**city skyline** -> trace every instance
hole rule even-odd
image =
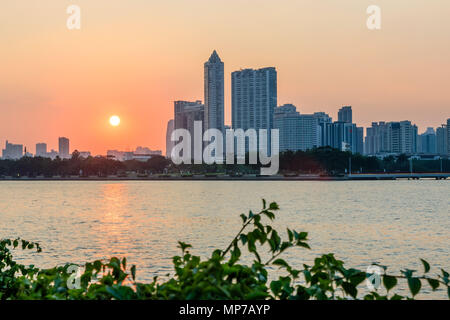
[[[278,106],[278,83],[276,67],[267,67],[258,69],[244,68],[231,72],[231,105],[232,119],[231,126],[224,124],[224,104],[223,100],[224,82],[224,64],[215,49],[204,66],[204,103],[200,100],[192,101],[180,100],[174,101],[173,118],[168,121],[165,140],[166,147],[165,155],[170,157],[170,152],[176,141],[170,141],[173,129],[186,129],[194,136],[194,121],[201,121],[203,132],[213,128],[225,133],[225,128],[240,129],[278,129],[281,138],[280,151],[308,150],[314,148],[326,146],[367,155],[376,155],[381,153],[432,154],[450,154],[448,144],[450,140],[449,119],[435,130],[430,126],[421,134],[417,125],[408,120],[372,122],[369,128],[359,127],[353,121],[353,110],[351,105],[342,106],[337,112],[337,121],[332,121],[333,117],[322,111],[316,111],[312,114],[300,113],[296,106],[290,103]],[[58,137],[58,152],[52,149],[47,153],[47,143],[36,142],[35,156],[69,158],[71,155],[68,138]],[[2,157],[13,158],[32,155],[23,144],[13,144],[6,141],[6,146],[2,153]],[[118,159],[132,159],[133,151],[117,151],[117,146],[106,151],[107,156],[113,156]],[[110,125],[116,127],[121,124],[120,116],[114,115],[109,118]],[[84,155],[92,155],[90,151],[80,151]],[[269,138],[268,146],[272,145]],[[105,153],[95,155],[104,156]]]
[[[226,126],[231,124],[231,72],[247,67],[256,68],[276,66],[278,74],[278,105],[294,103],[301,113],[325,112],[335,117],[336,109],[344,105],[352,105],[356,115],[354,122],[368,128],[373,121],[399,121],[410,119],[419,126],[419,134],[429,127],[438,128],[448,116],[450,97],[446,85],[450,80],[450,43],[441,40],[450,38],[445,8],[450,8],[448,3],[428,3],[425,7],[417,1],[383,3],[383,22],[381,30],[367,30],[367,2],[353,1],[345,4],[310,2],[276,2],[263,1],[256,7],[251,2],[229,1],[225,4],[202,1],[181,1],[176,5],[164,2],[115,4],[112,8],[107,1],[99,0],[94,3],[81,0],[82,30],[70,31],[65,26],[67,2],[56,3],[48,1],[32,2],[20,0],[6,3],[0,15],[0,33],[7,49],[0,50],[3,77],[0,81],[0,144],[4,146],[6,139],[34,147],[36,137],[43,141],[53,141],[54,136],[67,135],[80,150],[90,150],[95,154],[102,154],[109,148],[129,149],[137,145],[150,145],[154,148],[164,150],[166,123],[172,116],[173,102],[182,98],[192,102],[204,96],[203,70],[199,65],[216,49],[225,63],[224,78],[224,113]],[[111,128],[107,121],[112,114],[118,114],[123,121],[119,127]],[[160,18],[170,11],[171,21]],[[421,16],[421,23],[417,23],[417,16]]]

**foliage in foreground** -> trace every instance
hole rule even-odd
[[[182,255],[173,257],[174,273],[168,280],[162,281],[156,278],[150,283],[140,283],[136,281],[136,268],[133,264],[128,270],[126,258],[111,258],[108,262],[98,261],[84,264],[82,276],[75,275],[76,266],[70,264],[50,269],[39,269],[32,265],[26,266],[14,261],[10,248],[32,249],[41,252],[39,244],[19,239],[0,241],[0,300],[11,299],[303,299],[364,299],[368,300],[401,299],[413,299],[421,290],[423,285],[427,285],[434,291],[439,290],[450,297],[449,274],[444,270],[434,277],[428,276],[430,265],[423,259],[424,273],[420,276],[415,276],[416,271],[406,269],[399,275],[387,275],[385,266],[380,279],[382,290],[376,290],[364,295],[359,294],[359,289],[371,274],[352,268],[347,269],[342,261],[336,259],[333,254],[326,254],[316,258],[312,266],[304,264],[301,269],[295,269],[280,257],[286,250],[297,247],[309,249],[307,233],[287,229],[287,237],[284,241],[275,229],[269,223],[275,219],[275,213],[279,208],[276,203],[271,203],[268,207],[263,199],[263,209],[258,213],[241,214],[243,226],[225,250],[215,250],[209,259],[203,260],[189,252],[190,245],[179,241]],[[405,281],[409,289],[408,297],[393,293],[400,281]],[[252,265],[240,264],[241,252],[243,248],[252,255],[254,259]],[[285,275],[269,282],[269,272],[281,267]],[[260,254],[263,247],[269,249],[267,261],[263,261]]]

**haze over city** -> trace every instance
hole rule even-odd
[[[36,142],[45,141],[56,150],[58,136],[70,137],[72,145],[81,150],[89,150],[94,154],[105,154],[107,149],[131,150],[140,145],[148,146],[155,150],[165,150],[166,121],[173,118],[173,101],[178,100],[203,100],[203,64],[215,48],[225,64],[225,124],[231,124],[230,73],[243,68],[277,67],[278,77],[278,105],[293,102],[301,113],[326,112],[337,119],[337,110],[344,105],[352,105],[354,112],[354,121],[366,128],[373,121],[391,121],[410,120],[417,124],[421,134],[428,127],[439,127],[448,117],[450,97],[447,87],[450,82],[450,30],[447,19],[450,3],[438,1],[378,1],[382,8],[382,29],[374,31],[366,28],[366,9],[371,1],[336,2],[300,1],[258,1],[257,7],[254,1],[180,1],[174,2],[152,1],[75,1],[81,7],[82,29],[70,31],[66,27],[66,7],[72,1],[18,1],[4,3],[0,12],[0,36],[3,40],[0,52],[0,67],[2,74],[0,81],[0,145],[5,145],[5,139],[28,146],[33,152]],[[120,126],[111,126],[109,120],[112,115],[118,115],[121,121]]]

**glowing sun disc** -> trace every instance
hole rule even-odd
[[[109,120],[110,124],[113,126],[118,126],[120,123],[120,118],[118,116],[114,115],[115,116],[111,116]]]

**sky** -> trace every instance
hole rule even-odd
[[[293,103],[301,113],[326,112],[336,119],[339,106],[352,105],[354,122],[367,128],[372,121],[410,120],[418,125],[420,134],[429,126],[436,127],[450,118],[450,0],[146,0],[2,0],[0,6],[0,145],[4,147],[5,141],[23,144],[33,153],[37,142],[46,142],[49,148],[57,149],[58,136],[70,137],[71,150],[90,151],[94,154],[106,154],[107,149],[134,150],[138,145],[165,151],[166,124],[173,116],[173,100],[203,100],[203,64],[215,48],[225,64],[225,123],[231,122],[230,73],[243,68],[276,67],[278,72],[278,104]],[[69,14],[65,11],[71,3],[81,7],[81,30],[69,30],[66,25]],[[369,30],[366,25],[368,5],[378,5],[381,9],[381,30]],[[107,123],[111,114],[121,117],[121,126],[113,127]]]

